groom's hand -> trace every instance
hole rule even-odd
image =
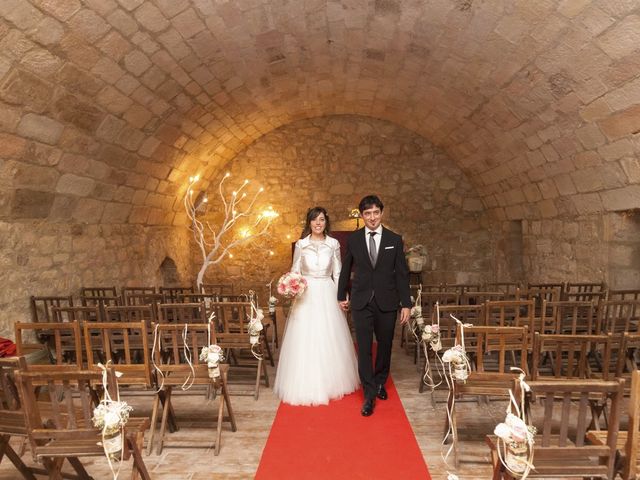
[[[344,300],[346,301],[340,301],[338,302],[341,309],[346,312],[347,311],[349,310],[349,300]]]
[[[410,318],[410,315],[411,309],[406,307],[401,309],[400,318],[400,323],[403,324],[407,323]]]

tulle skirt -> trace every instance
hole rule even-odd
[[[319,278],[305,277],[308,282],[307,290],[296,300],[290,311],[281,348],[274,387],[275,393],[283,402],[294,405],[313,405],[328,404],[329,400],[339,398],[356,390],[359,385],[356,354],[345,316],[337,302],[337,287],[331,278]]]

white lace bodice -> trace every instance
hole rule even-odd
[[[291,271],[313,278],[321,278],[332,277],[336,283],[340,275],[341,263],[340,246],[338,241],[331,237],[327,236],[324,241],[317,242],[312,240],[310,235],[297,241],[295,246],[294,257]]]

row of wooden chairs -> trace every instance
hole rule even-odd
[[[438,304],[437,308],[429,302],[423,303],[422,310],[426,322],[439,323],[442,342],[451,342],[455,335],[456,327],[455,317],[464,323],[479,326],[497,326],[528,327],[529,334],[528,347],[530,353],[533,349],[533,333],[538,332],[545,334],[579,334],[596,335],[604,333],[640,332],[640,301],[604,301],[596,313],[593,303],[565,301],[555,302],[543,301],[541,310],[536,315],[535,300],[512,300],[510,301],[488,301],[482,304],[474,305]],[[419,363],[421,349],[415,338],[419,333],[409,328],[404,331],[402,342],[408,353],[413,353],[415,362]],[[439,311],[440,319],[436,318]]]
[[[147,325],[144,321],[111,323],[96,322],[80,324],[74,321],[67,323],[19,323],[15,324],[17,355],[24,355],[39,347],[24,340],[28,332],[48,331],[52,333],[54,363],[30,365],[29,370],[42,372],[57,371],[100,370],[99,364],[113,363],[122,375],[118,381],[126,390],[141,389],[155,396],[152,410],[148,452],[152,451],[160,403],[163,407],[158,444],[158,453],[162,452],[167,426],[172,431],[177,429],[171,400],[174,387],[185,385],[201,385],[221,391],[222,399],[218,406],[218,421],[215,454],[220,452],[222,421],[230,422],[232,432],[236,427],[228,386],[229,364],[222,364],[220,368],[221,375],[215,379],[210,378],[206,363],[198,358],[203,347],[216,344],[225,350],[228,356],[231,349],[247,348],[249,340],[240,345],[235,335],[218,334],[207,324],[153,324],[154,335],[150,339]],[[256,373],[259,380],[267,372],[259,359]],[[224,406],[229,414],[223,417]],[[84,349],[80,344],[84,339]],[[256,380],[256,389],[260,384]]]
[[[104,457],[105,453],[102,445],[101,431],[92,424],[92,413],[98,399],[96,387],[102,383],[102,371],[72,370],[35,370],[28,368],[24,357],[0,358],[0,462],[5,455],[25,480],[36,480],[35,474],[48,475],[51,479],[74,478],[91,478],[79,459],[83,457]],[[134,468],[132,478],[140,476],[145,480],[151,479],[142,456],[145,431],[149,428],[149,418],[132,417],[125,426],[122,456],[123,462],[133,457]],[[44,468],[27,466],[10,444],[11,437],[19,437],[28,441],[34,462],[39,462]],[[114,399],[117,380],[113,366],[107,368],[108,385]],[[73,468],[77,477],[61,472],[65,458]]]
[[[588,409],[591,416],[591,425],[599,430],[601,417],[605,418],[609,434],[615,435],[619,413],[618,396],[620,401],[624,392],[624,380],[639,369],[634,355],[640,348],[640,334],[625,333],[620,340],[620,351],[615,370],[610,367],[613,336],[609,334],[597,336],[581,335],[547,335],[535,333],[534,362],[530,384],[538,386],[545,394],[566,390],[560,397],[564,400],[563,415],[569,407],[566,402],[580,398],[583,421]],[[515,327],[465,326],[457,324],[456,343],[464,341],[471,368],[467,380],[463,383],[455,383],[453,393],[449,397],[453,438],[457,440],[457,425],[454,399],[466,396],[499,396],[504,398],[520,373],[511,371],[511,367],[515,367],[528,374],[527,326]],[[552,404],[545,400],[545,425],[542,430],[543,438],[542,453],[548,447],[559,447],[549,437]],[[536,474],[540,476],[550,475],[553,465],[545,465],[546,460],[540,461],[536,444]],[[584,438],[589,423],[579,423],[578,438]],[[577,387],[585,389],[594,387],[595,383],[580,386],[580,382],[600,382],[599,386],[588,394]],[[560,446],[567,441],[566,425],[561,432]],[[458,460],[457,441],[454,445],[456,464]],[[606,472],[612,473],[613,463],[609,463]],[[571,388],[579,389],[569,394]],[[577,469],[576,474],[586,471]],[[568,417],[561,420],[567,423]],[[609,460],[614,461],[615,454]],[[543,453],[543,457],[551,454]]]
[[[174,291],[170,297],[166,293],[137,292],[115,296],[100,295],[102,296],[81,297],[81,306],[73,305],[73,297],[41,297],[31,296],[30,301],[33,322],[43,322],[78,320],[89,321],[119,321],[123,315],[131,316],[135,310],[151,321],[169,322],[173,321],[184,322],[206,322],[212,313],[218,313],[216,305],[221,303],[253,301],[255,305],[259,305],[256,297],[252,294],[242,294],[238,295],[209,293],[178,293]],[[263,308],[269,324],[273,325],[271,342],[274,348],[278,347],[277,319],[276,312],[270,312]],[[148,306],[152,309],[152,313],[145,313]]]

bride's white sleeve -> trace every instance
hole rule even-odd
[[[332,275],[335,283],[337,284],[339,279],[342,266],[341,259],[340,245],[337,240],[333,250],[332,267]]]
[[[298,242],[296,242],[295,246],[293,259],[292,266],[290,271],[296,273],[300,274],[301,272],[301,259],[302,257],[301,252],[302,254],[301,249]]]

